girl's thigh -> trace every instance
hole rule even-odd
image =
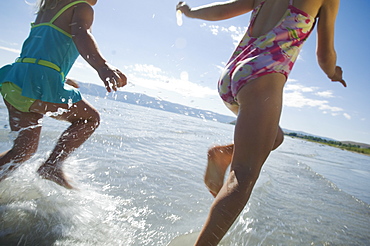
[[[8,110],[10,127],[12,131],[19,131],[23,129],[28,129],[35,128],[39,126],[41,127],[41,121],[40,121],[43,117],[43,115],[39,113],[33,112],[22,112],[18,110],[13,106],[5,100],[4,99],[4,103],[6,104]]]
[[[233,163],[246,163],[246,160],[259,166],[262,165],[268,155],[273,148],[276,137],[278,133],[280,116],[282,105],[282,94],[284,85],[286,80],[284,75],[278,74],[271,74],[259,78],[241,88],[237,96],[239,107],[239,112],[235,129],[234,137],[235,151],[234,149]]]
[[[13,132],[17,132],[17,135],[13,143],[12,151],[7,152],[5,155],[1,156],[0,164],[8,163],[12,161],[16,162],[22,162],[30,158],[37,149],[41,131],[42,126],[41,121],[43,115],[38,113],[30,112],[22,112],[18,110],[13,106],[5,100],[4,101],[8,109],[9,117],[9,121],[10,127]]]
[[[94,120],[99,121],[99,114],[97,110],[88,102],[84,98],[82,100],[71,105],[46,102],[37,100],[31,105],[30,110],[32,112],[43,114],[48,114],[52,117],[59,120],[64,120],[70,122],[74,122],[80,120]]]

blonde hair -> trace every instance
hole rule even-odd
[[[48,9],[52,9],[56,7],[58,3],[59,2],[62,0],[39,0],[37,4],[38,9],[37,13],[42,12]]]

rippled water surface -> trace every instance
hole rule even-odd
[[[232,141],[233,126],[127,104],[99,98],[90,97],[89,101],[101,112],[102,124],[88,141],[66,161],[65,170],[78,190],[72,191],[66,190],[48,181],[41,180],[34,171],[46,158],[60,133],[68,126],[64,123],[45,118],[41,141],[37,154],[10,177],[0,184],[0,245],[156,245],[165,245],[177,235],[200,230],[213,199],[202,183],[207,149],[214,144],[226,144]],[[367,245],[370,241],[370,157],[287,137],[283,145],[269,157],[263,169],[259,180],[248,204],[220,245]],[[0,104],[0,151],[5,151],[11,144],[7,122],[7,115],[4,104]]]

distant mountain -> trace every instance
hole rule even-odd
[[[367,148],[370,149],[370,144],[361,143],[350,141],[340,141],[344,144],[348,144],[361,146],[359,147],[363,148]]]
[[[95,96],[110,98],[113,100],[146,107],[175,113],[190,116],[207,120],[220,122],[223,123],[229,123],[235,120],[235,117],[228,116],[220,114],[210,111],[189,107],[179,104],[173,103],[139,93],[135,93],[122,91],[118,91],[113,94],[106,96],[106,89],[102,86],[94,84],[86,83],[79,82],[80,88],[81,93],[90,95]]]
[[[295,133],[301,136],[310,136],[319,138],[329,141],[337,141],[337,140],[329,138],[316,135],[315,135],[301,131],[295,131],[286,129],[282,129],[284,133],[288,134],[291,133]]]
[[[361,147],[359,148],[363,148],[367,149],[370,148],[370,145],[368,144],[351,141],[340,141],[330,138],[319,136],[308,133],[301,131],[294,131],[286,129],[283,129],[283,132],[286,134],[296,133],[298,137],[304,137],[304,136],[320,138],[324,140],[331,141],[339,142],[343,144],[352,145],[356,145]]]

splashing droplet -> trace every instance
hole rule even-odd
[[[182,26],[183,22],[182,17],[182,12],[179,10],[177,10],[176,13],[177,24],[178,26]]]

